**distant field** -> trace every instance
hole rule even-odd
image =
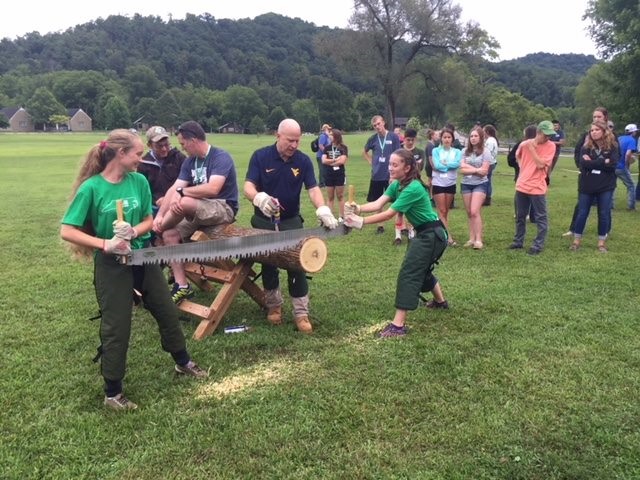
[[[266,478],[289,479],[640,479],[640,327],[637,264],[639,213],[626,211],[623,188],[618,188],[608,255],[596,252],[595,209],[591,215],[580,252],[568,252],[569,240],[560,236],[567,228],[576,199],[576,173],[571,157],[561,158],[549,192],[550,229],[546,250],[537,258],[505,249],[513,237],[513,174],[502,157],[496,172],[494,204],[485,209],[485,250],[448,249],[436,270],[452,309],[445,311],[416,310],[409,315],[410,334],[402,339],[380,341],[373,335],[393,317],[397,273],[406,247],[392,247],[392,224],[384,235],[376,235],[372,226],[329,241],[328,265],[310,281],[313,336],[303,336],[293,330],[290,302],[285,301],[285,326],[269,327],[257,306],[244,294],[238,295],[223,324],[247,323],[252,331],[228,336],[218,332],[198,342],[190,338],[198,323],[185,315],[183,325],[193,357],[211,373],[209,379],[199,384],[174,377],[170,357],[160,349],[155,323],[146,310],[135,310],[125,391],[141,408],[124,416],[103,410],[99,367],[91,361],[98,343],[97,312],[90,265],[71,261],[59,238],[59,225],[82,155],[106,134],[98,132],[90,134],[0,134],[0,268],[3,274],[0,301],[0,431],[1,479],[247,479]],[[275,140],[272,136],[210,135],[211,142],[231,152],[242,184],[251,152]],[[345,136],[352,155],[346,169],[360,202],[365,199],[370,170],[360,154],[367,134]],[[455,238],[466,240],[466,216],[459,198],[449,221]],[[247,227],[252,205],[242,198],[238,223]],[[302,211],[309,227],[317,225],[307,198]],[[199,291],[196,301],[209,305],[214,297]],[[311,136],[305,136],[301,147],[308,153]],[[528,226],[527,242],[532,241],[534,226]]]

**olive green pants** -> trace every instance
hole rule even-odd
[[[134,275],[134,267],[143,275],[140,291],[145,305],[157,322],[159,330],[162,349],[170,353],[175,353],[186,349],[185,338],[179,322],[177,306],[172,301],[166,282],[159,265],[148,265],[141,267],[135,267],[118,264],[115,256],[98,252],[94,260],[94,281],[97,299],[101,313],[100,335],[101,345],[101,374],[106,380],[119,381],[123,379],[125,374],[126,358],[130,339],[133,301]]]
[[[404,310],[415,310],[418,305],[420,292],[432,291],[438,280],[432,273],[436,263],[442,255],[447,245],[447,232],[443,227],[439,226],[416,233],[415,237],[410,242],[397,279],[395,307]]]

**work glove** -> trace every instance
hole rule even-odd
[[[346,215],[344,221],[344,225],[351,228],[362,229],[364,225],[364,217],[353,214],[348,214],[350,215]]]
[[[263,214],[268,217],[271,217],[278,213],[280,208],[279,203],[276,199],[270,196],[265,192],[258,192],[255,196],[253,200],[253,205],[260,209]]]
[[[129,241],[137,237],[137,232],[128,222],[115,220],[113,223],[113,229],[115,236],[123,240]]]
[[[332,230],[333,229],[337,228],[338,224],[338,220],[334,216],[331,211],[329,207],[325,205],[317,208],[316,215],[322,226]]]
[[[104,252],[110,254],[123,255],[127,255],[131,253],[131,248],[130,243],[126,240],[119,238],[117,235],[110,239],[105,240],[104,247]]]
[[[345,216],[350,215],[359,215],[361,210],[360,205],[359,205],[354,202],[346,202],[344,205],[344,212]]]

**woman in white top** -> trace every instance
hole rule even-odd
[[[450,232],[448,221],[448,216],[449,208],[455,196],[457,179],[457,169],[459,168],[462,155],[461,151],[452,147],[454,134],[452,130],[446,128],[442,130],[440,138],[440,146],[434,148],[432,157],[433,163],[433,173],[432,186],[433,198],[435,202],[439,217],[449,234],[448,241],[449,246],[457,246]]]
[[[490,168],[488,174],[488,182],[489,180],[487,195],[483,205],[488,206],[491,204],[492,192],[492,178],[493,172],[497,166],[498,149],[497,132],[495,126],[488,124],[483,127],[485,136],[485,140],[484,144],[491,156]]]
[[[466,149],[464,150],[459,171],[463,176],[461,182],[461,191],[468,218],[469,234],[469,239],[463,246],[480,250],[484,246],[482,241],[483,225],[481,214],[481,209],[486,197],[489,183],[488,174],[490,168],[491,154],[484,144],[484,130],[480,127],[475,127],[470,132]]]

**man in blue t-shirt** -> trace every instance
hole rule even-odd
[[[165,245],[175,245],[188,240],[198,228],[232,223],[238,210],[238,192],[235,166],[232,158],[226,151],[212,146],[206,141],[206,135],[202,127],[195,121],[188,121],[179,126],[177,137],[182,148],[189,156],[183,163],[177,179],[164,196],[170,201],[164,201],[154,220],[154,231],[161,235]],[[194,296],[194,292],[187,280],[183,264],[179,262],[172,262],[171,266],[175,282],[172,291],[172,296],[175,303]]]
[[[318,150],[316,153],[316,159],[319,173],[318,176],[319,188],[325,188],[324,170],[322,162],[322,157],[325,152],[325,149],[331,146],[331,140],[329,136],[331,126],[327,124],[323,124],[318,139]]]
[[[307,189],[310,199],[316,210],[316,215],[321,224],[331,229],[338,227],[338,222],[324,202],[322,192],[316,181],[312,161],[307,155],[298,150],[301,134],[300,124],[292,119],[285,119],[279,125],[275,144],[256,150],[250,160],[244,185],[244,194],[254,205],[254,213],[251,219],[251,225],[256,228],[283,231],[303,228],[303,219],[300,213],[300,198],[303,185]],[[306,333],[312,333],[312,326],[309,320],[309,307],[308,284],[305,271],[288,271],[288,292],[291,297],[295,324],[299,331]],[[280,325],[282,321],[282,295],[280,290],[278,269],[270,265],[262,264],[262,278],[267,309],[267,320],[274,325]]]
[[[636,210],[636,193],[630,170],[630,166],[634,160],[634,154],[637,150],[637,146],[638,128],[636,124],[628,124],[625,128],[625,135],[620,136],[618,139],[620,154],[619,160],[615,171],[616,175],[623,183],[627,189],[627,210]]]
[[[367,197],[367,202],[373,202],[383,195],[389,184],[389,163],[390,157],[393,152],[401,147],[401,143],[399,137],[394,133],[387,130],[384,118],[380,115],[375,115],[371,121],[372,126],[376,132],[367,141],[364,147],[363,156],[371,167],[371,177],[369,189]],[[380,224],[375,233],[384,233],[384,226]]]

